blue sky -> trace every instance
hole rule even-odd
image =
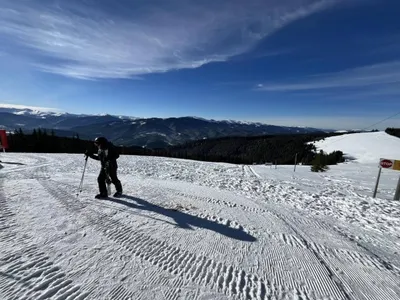
[[[56,108],[66,112],[98,114],[104,113],[142,117],[196,116],[205,118],[250,121],[292,126],[307,126],[342,129],[366,127],[400,111],[400,2],[376,0],[211,0],[196,1],[188,0],[58,0],[0,0],[0,103]],[[400,115],[380,124],[377,128],[400,125]]]

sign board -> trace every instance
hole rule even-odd
[[[379,170],[373,196],[374,199],[376,196],[380,178],[380,176],[383,168],[384,169],[399,170],[400,172],[400,160],[389,159],[381,158],[379,164]],[[395,200],[400,200],[400,176],[399,178],[394,199]]]
[[[0,148],[7,149],[8,149],[8,142],[6,132],[6,130],[0,130],[0,142],[1,146]]]
[[[400,160],[388,159],[381,158],[380,161],[379,166],[380,168],[396,170],[400,170]]]

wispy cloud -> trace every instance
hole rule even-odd
[[[246,52],[275,30],[289,23],[323,9],[342,0],[261,0],[199,1],[191,0],[151,1],[127,0],[113,1],[109,0],[33,1],[16,1],[0,0],[0,39],[4,42],[2,51],[16,52],[20,55],[29,58],[32,64],[44,71],[82,79],[105,78],[129,78],[136,75],[164,72],[177,69],[196,68],[211,62],[224,61],[233,56]]]
[[[373,88],[376,94],[387,93],[391,94],[395,93],[400,94],[400,61],[394,61],[394,62],[378,64],[362,67],[350,69],[334,73],[315,75],[299,81],[287,81],[279,83],[275,82],[264,83],[256,85],[256,89],[265,91],[282,92],[294,92],[311,91],[329,89],[356,89],[365,88],[369,89]]]

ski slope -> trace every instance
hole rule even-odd
[[[371,199],[377,168],[376,164],[349,163],[332,167],[328,173],[311,173],[308,166],[298,166],[295,173],[292,166],[252,166],[202,162],[153,157],[121,156],[119,160],[119,174],[126,195],[120,199],[97,200],[93,198],[97,191],[96,181],[99,163],[89,159],[82,193],[76,197],[84,162],[83,155],[55,154],[7,153],[0,156],[4,166],[0,173],[0,299],[193,299],[197,300],[226,299],[345,299],[400,299],[400,203],[391,200],[399,173],[382,171],[382,182],[377,199]]]
[[[346,134],[328,138],[314,143],[317,149],[321,149],[325,152],[330,153],[337,150],[343,151],[344,155],[360,163],[378,163],[380,158],[395,159],[400,159],[400,138],[398,138],[381,131],[382,132],[370,132]]]

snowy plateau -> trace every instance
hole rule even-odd
[[[380,157],[400,160],[400,140],[383,132],[344,135],[318,142],[316,146],[327,151],[341,150],[354,160],[334,166],[324,173],[312,173],[309,166],[294,166],[238,165],[156,157],[120,156],[118,173],[124,189],[124,197],[98,200],[93,197],[97,192],[97,174],[100,167],[98,161],[88,160],[82,192],[77,196],[84,164],[84,155],[61,154],[1,153],[0,186],[0,299],[118,299],[168,300],[289,299],[400,300],[400,202],[393,199],[400,172],[383,169],[377,197],[372,198]]]

